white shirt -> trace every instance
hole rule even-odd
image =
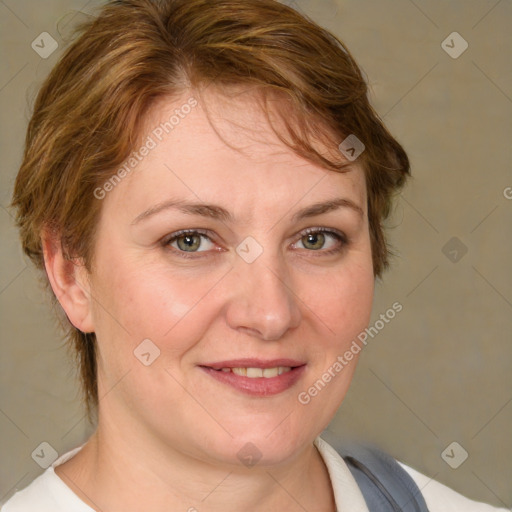
[[[82,447],[78,447],[60,457],[42,474],[24,489],[18,492],[2,507],[1,512],[95,512],[92,508],[85,504],[57,475],[54,470],[56,466],[65,462],[77,453]],[[361,492],[346,463],[334,448],[318,436],[314,442],[324,461],[331,480],[336,506],[339,512],[369,512]],[[478,502],[472,501],[443,485],[399,462],[412,478],[420,489],[430,512],[509,512],[505,509],[497,508]]]

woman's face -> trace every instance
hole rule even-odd
[[[272,464],[290,459],[328,425],[344,397],[352,377],[357,356],[340,367],[335,364],[369,322],[374,288],[364,175],[356,160],[347,174],[328,171],[298,157],[278,140],[249,93],[228,100],[212,91],[206,96],[214,130],[201,107],[186,94],[180,100],[162,101],[147,117],[146,150],[139,150],[123,175],[103,198],[95,250],[95,265],[90,276],[91,316],[99,347],[98,355],[100,424],[109,424],[136,443],[160,441],[174,450],[209,462],[239,464],[246,455],[261,464]]]

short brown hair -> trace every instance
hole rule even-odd
[[[133,150],[139,138],[144,117],[156,100],[188,89],[199,90],[212,83],[220,88],[229,85],[249,85],[287,98],[299,123],[293,123],[283,114],[288,134],[280,138],[300,155],[333,171],[342,171],[347,162],[333,162],[317,151],[311,142],[320,125],[322,135],[336,134],[338,144],[352,133],[367,146],[359,158],[364,168],[368,195],[368,212],[374,275],[379,278],[388,265],[389,250],[382,223],[389,216],[393,196],[403,185],[409,173],[409,161],[402,147],[389,133],[368,101],[366,83],[353,57],[340,40],[291,8],[273,0],[121,0],[108,3],[92,21],[81,27],[79,36],[66,51],[40,89],[28,128],[23,161],[16,180],[12,201],[24,251],[40,269],[44,269],[41,235],[44,228],[58,234],[64,254],[80,257],[88,270],[92,269],[94,236],[101,206],[93,191],[110,178]],[[85,401],[89,412],[95,410],[98,401],[96,375],[96,339],[94,333],[83,333],[69,323],[66,336],[71,341],[77,355]]]

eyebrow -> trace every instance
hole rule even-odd
[[[202,216],[220,220],[224,222],[233,222],[234,218],[232,214],[224,208],[218,205],[203,203],[191,203],[181,200],[170,200],[156,205],[139,214],[130,224],[134,225],[165,210],[174,209],[186,214]],[[360,217],[364,217],[364,212],[362,208],[353,201],[347,198],[338,198],[328,201],[316,203],[300,210],[293,215],[292,219],[294,222],[302,220],[306,218],[312,217],[342,208],[348,208],[356,212]]]

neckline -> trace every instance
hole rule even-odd
[[[369,512],[363,496],[350,470],[345,462],[338,452],[327,442],[318,435],[313,442],[321,456],[329,474],[330,482],[334,495],[336,510],[338,512],[349,510],[352,512]],[[56,498],[64,492],[68,500],[72,499],[76,506],[80,505],[80,512],[94,512],[94,509],[85,503],[59,476],[55,471],[56,467],[68,461],[81,450],[86,443],[83,444],[61,455],[46,471],[50,475],[54,485],[56,488],[54,494]]]

